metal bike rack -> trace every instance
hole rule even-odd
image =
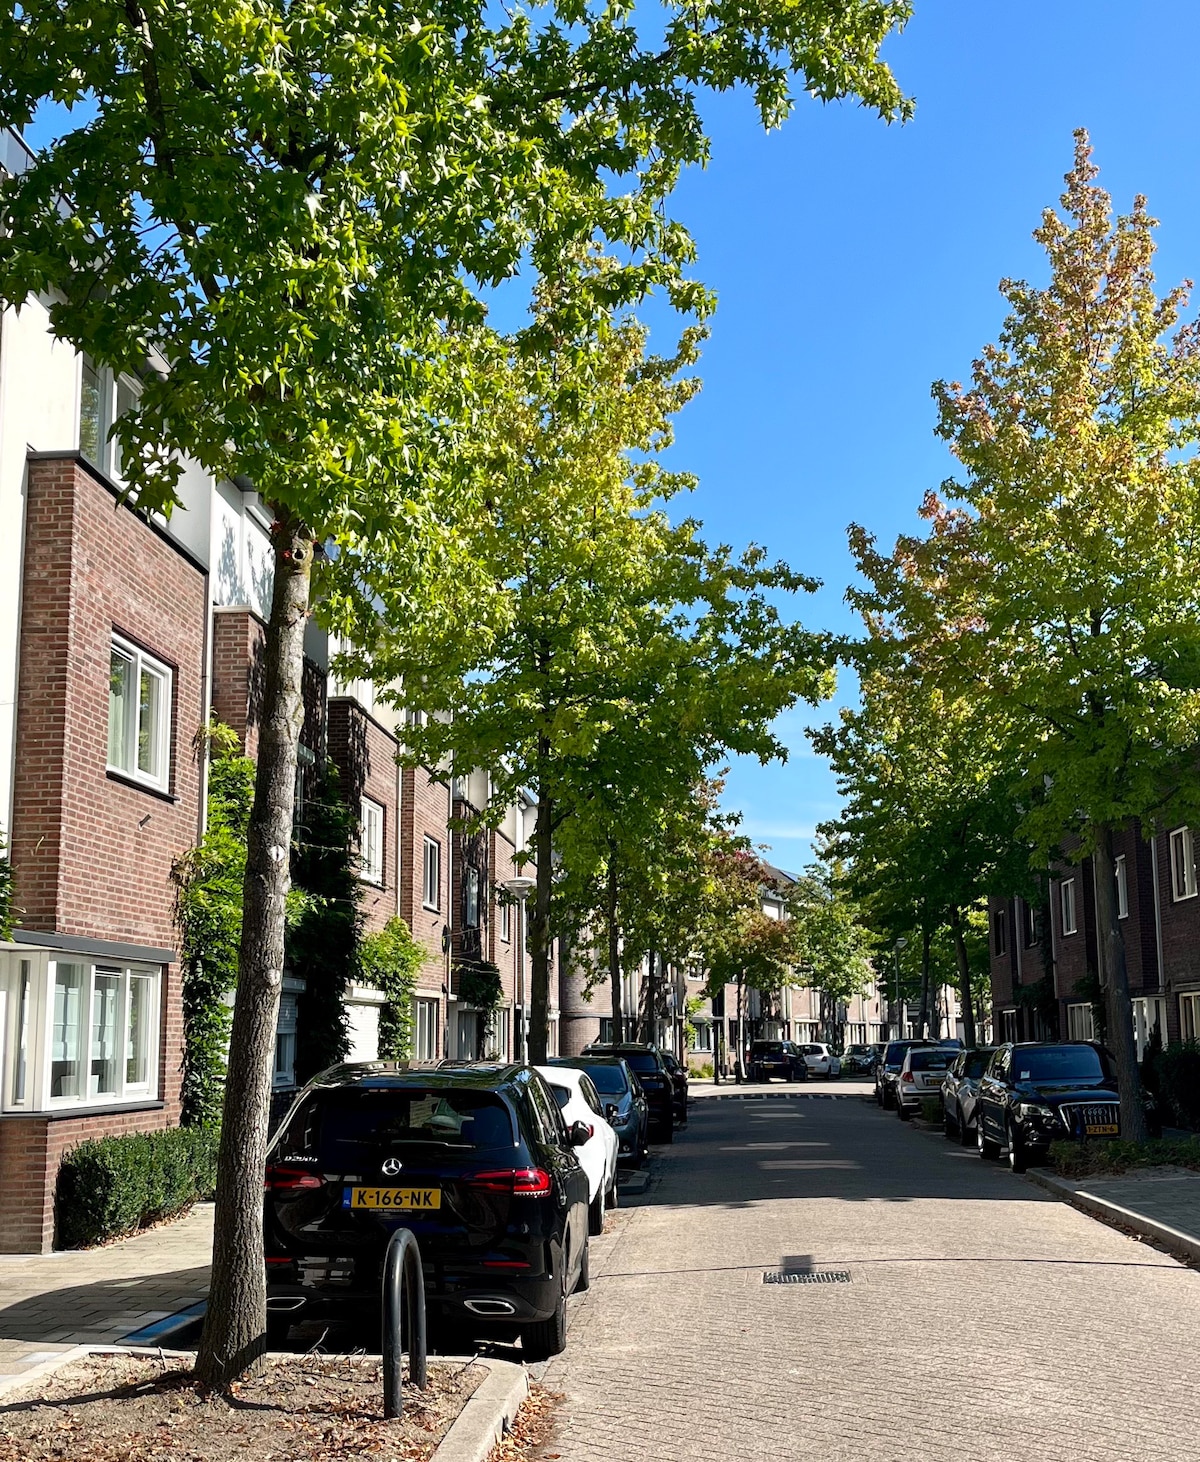
[[[423,1391],[427,1384],[427,1355],[424,1280],[418,1245],[413,1233],[405,1228],[397,1228],[389,1241],[384,1262],[382,1303],[383,1325],[382,1349],[383,1365],[384,1415],[387,1419],[399,1418],[402,1411],[402,1320],[407,1319],[410,1381]]]

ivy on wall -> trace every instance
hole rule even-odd
[[[0,831],[0,939],[10,940],[15,917],[14,900],[14,879],[12,867],[7,854],[7,843],[2,831]]]
[[[359,977],[364,983],[385,993],[388,999],[380,1011],[379,1034],[379,1054],[382,1059],[405,1060],[411,1057],[413,995],[421,966],[428,952],[414,937],[402,919],[393,916],[381,931],[362,937],[359,948]]]

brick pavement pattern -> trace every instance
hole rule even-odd
[[[824,1100],[779,1092],[775,1099],[695,1101],[689,1130],[659,1159],[647,1198],[613,1216],[605,1235],[593,1241],[591,1290],[571,1302],[569,1349],[542,1370],[546,1383],[566,1396],[564,1425],[555,1445],[566,1462],[677,1462],[702,1456],[732,1462],[814,1457],[834,1462],[962,1462],[1134,1462],[1199,1458],[1200,1274],[1088,1217],[1025,1181],[930,1132],[911,1130],[864,1099]],[[764,1285],[763,1273],[781,1266],[849,1269],[849,1284]]]

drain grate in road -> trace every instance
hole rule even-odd
[[[763,1284],[841,1284],[850,1282],[851,1276],[849,1270],[827,1270],[785,1271],[764,1271],[763,1276]]]

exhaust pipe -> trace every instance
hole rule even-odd
[[[290,1312],[300,1309],[305,1303],[305,1298],[297,1296],[274,1296],[267,1299],[267,1311],[282,1312]]]
[[[478,1315],[485,1316],[502,1316],[515,1314],[515,1308],[509,1301],[498,1299],[469,1299],[463,1302],[467,1309]]]

